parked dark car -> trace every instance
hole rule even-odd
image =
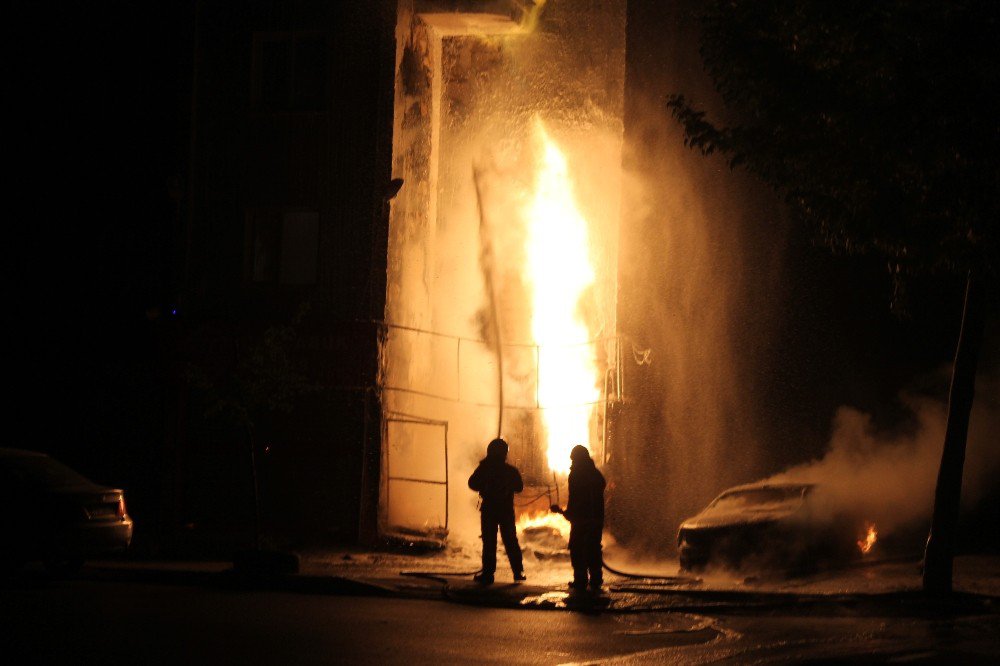
[[[91,481],[69,467],[42,453],[0,447],[0,496],[6,511],[4,544],[0,550],[0,557],[6,565],[16,567],[28,561],[41,560],[51,571],[66,572],[77,570],[86,558],[125,551],[131,542],[134,521],[127,514],[123,490],[102,486]]]
[[[855,559],[870,551],[876,538],[875,527],[854,516],[841,515],[833,516],[814,505],[817,496],[815,484],[779,484],[757,483],[732,488],[722,493],[697,515],[682,522],[678,532],[678,545],[680,565],[683,570],[699,570],[710,564],[736,569],[747,566],[762,568],[810,567],[822,562]]]

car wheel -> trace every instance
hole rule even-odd
[[[69,576],[78,573],[84,562],[83,557],[69,556],[49,556],[42,562],[49,573],[59,576]]]

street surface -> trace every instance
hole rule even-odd
[[[680,573],[677,559],[639,560],[629,557],[627,550],[605,546],[604,557],[609,564],[624,571],[674,577],[673,588],[680,590],[812,594],[871,594],[915,591],[921,588],[919,556],[908,560],[873,561],[864,565],[818,571],[799,576],[757,574],[737,574],[724,570],[708,571],[696,575]],[[320,551],[303,555],[303,567],[307,572],[322,575],[335,575],[358,579],[390,579],[405,570],[441,571],[474,571],[480,566],[478,549],[466,547],[418,556],[361,550],[336,552]],[[959,556],[955,562],[955,590],[1000,597],[1000,556]],[[541,561],[529,556],[525,560],[528,584],[562,588],[572,576],[568,558]],[[511,574],[504,555],[499,553],[496,579],[499,584],[510,581]],[[605,582],[612,587],[629,579],[606,573]]]
[[[215,664],[458,663],[551,664],[574,663],[782,663],[860,661],[867,663],[997,663],[1000,657],[1000,615],[995,611],[945,615],[896,609],[883,613],[856,608],[753,610],[714,616],[702,613],[591,613],[493,608],[431,600],[298,594],[87,579],[61,582],[36,574],[4,583],[0,605],[0,658],[7,664],[49,663],[94,664],[154,663]]]

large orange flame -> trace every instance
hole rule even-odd
[[[866,526],[866,533],[864,537],[856,542],[861,553],[865,554],[869,553],[877,541],[878,535],[876,527],[873,523],[868,523]]]
[[[568,472],[570,450],[575,444],[590,444],[590,421],[594,404],[599,399],[598,372],[590,343],[591,332],[581,316],[579,306],[582,295],[595,283],[595,271],[591,262],[587,222],[574,201],[572,183],[565,155],[550,137],[540,119],[535,119],[535,140],[539,148],[535,179],[525,212],[528,225],[527,256],[529,279],[532,290],[532,335],[539,348],[538,399],[546,432],[548,465],[551,470],[562,473]]]

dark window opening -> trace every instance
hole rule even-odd
[[[257,33],[254,38],[254,107],[261,111],[277,113],[286,112],[321,112],[326,110],[329,84],[329,52],[326,35],[314,32],[298,33],[285,32],[281,33]]]
[[[246,279],[253,283],[265,283],[285,285],[306,285],[315,284],[317,279],[318,256],[319,214],[314,211],[271,210],[249,210],[246,217],[246,230],[244,272]]]

